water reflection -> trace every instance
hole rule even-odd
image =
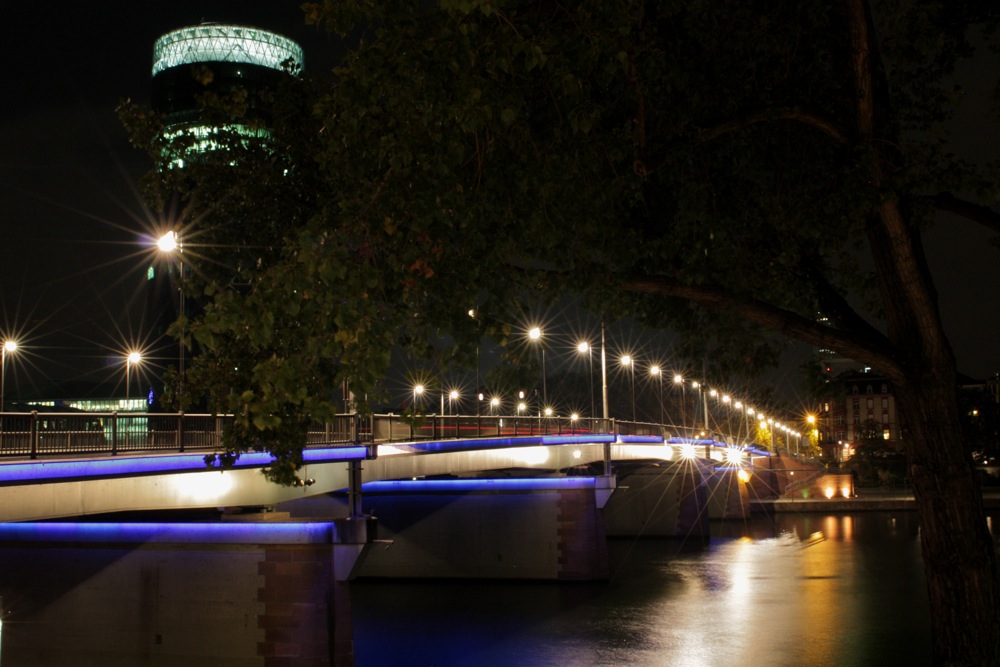
[[[677,665],[685,667],[724,665],[927,665],[930,656],[929,619],[914,513],[868,513],[853,515],[779,515],[773,518],[712,525],[715,534],[708,548],[694,548],[668,540],[620,540],[612,543],[613,579],[609,584],[470,583],[360,582],[353,586],[355,637],[359,665]]]
[[[356,658],[359,666],[621,665],[703,667],[722,665],[811,666],[929,664],[931,629],[914,512],[871,513],[848,515],[802,514],[713,524],[713,538],[707,546],[670,540],[611,540],[612,579],[605,583],[438,581],[357,581],[350,585]],[[316,637],[322,645],[329,616],[326,599],[329,554],[320,549],[181,546],[120,548],[0,545],[0,592],[7,615],[3,630],[2,665],[145,665],[150,664],[265,665],[263,655],[287,638],[287,613],[301,613],[299,646]],[[1000,527],[994,516],[990,530]]]

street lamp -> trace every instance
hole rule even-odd
[[[587,341],[582,341],[577,345],[577,350],[582,354],[587,354],[589,363],[590,396],[591,398],[591,416],[592,418],[596,417],[595,410],[594,384],[593,375],[593,361],[592,348]]]
[[[5,377],[6,355],[13,354],[18,350],[18,344],[15,340],[7,339],[0,350],[0,356],[2,356],[2,361],[0,361],[0,413],[3,413],[3,403],[5,395]]]
[[[132,351],[127,354],[126,359],[126,409],[129,409],[130,393],[130,372],[132,366],[140,364],[142,360],[142,356],[140,352],[136,351]]]
[[[658,384],[660,419],[660,424],[664,425],[664,412],[662,388],[662,373],[660,367],[657,365],[652,365],[649,370],[651,375],[657,378]]]
[[[181,387],[183,387],[183,381],[185,370],[185,347],[184,343],[185,311],[185,297],[183,285],[184,279],[184,269],[185,265],[182,257],[183,251],[183,246],[177,233],[171,229],[157,240],[157,246],[160,251],[166,254],[177,253],[179,283],[178,287],[179,301],[179,317],[181,324],[179,351],[179,375]]]
[[[695,381],[692,382],[692,387],[698,389],[699,393],[699,401],[701,404],[703,412],[704,432],[706,440],[706,458],[711,458],[711,447],[709,435],[709,422],[707,398],[708,397],[704,390],[703,384]]]
[[[686,427],[686,389],[683,376],[679,374],[675,374],[673,379],[675,386],[680,386],[682,392],[681,415],[681,424]]]
[[[425,388],[423,384],[418,384],[413,387],[413,408],[415,414],[418,407],[418,401],[419,397],[423,394]]]
[[[547,405],[546,377],[545,358],[545,350],[544,343],[542,340],[542,330],[538,327],[532,327],[529,332],[529,337],[531,340],[538,341],[541,349],[543,394],[542,399],[543,404]]]
[[[621,364],[628,367],[630,371],[631,397],[632,397],[632,418],[633,425],[636,421],[636,415],[635,390],[634,377],[634,363],[631,355],[625,354],[620,359]]]
[[[453,405],[455,401],[459,399],[459,392],[456,390],[451,390],[449,393],[449,415],[453,414]]]

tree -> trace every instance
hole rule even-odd
[[[309,176],[300,215],[285,221],[276,207],[272,252],[250,266],[239,289],[218,279],[206,283],[212,301],[191,330],[204,349],[193,369],[218,369],[197,378],[217,406],[239,414],[243,429],[233,451],[260,444],[292,459],[301,442],[284,424],[330,413],[324,389],[347,377],[358,390],[376,392],[393,343],[438,360],[468,356],[482,333],[505,337],[504,322],[525,298],[550,302],[574,292],[605,318],[625,314],[690,335],[715,353],[752,369],[774,349],[775,333],[855,359],[879,371],[892,383],[907,430],[906,455],[921,519],[921,540],[934,622],[935,661],[942,664],[1000,664],[1000,591],[995,553],[968,453],[961,442],[954,355],[941,325],[935,290],[921,247],[921,231],[941,208],[1000,229],[984,173],[948,153],[941,133],[952,94],[946,79],[958,60],[971,54],[971,31],[992,39],[998,12],[994,2],[902,0],[776,3],[739,0],[574,3],[443,0],[438,5],[326,0],[305,5],[308,18],[352,42],[332,85],[314,98],[308,122],[276,131],[271,162]],[[259,221],[263,213],[252,206],[234,213],[217,202],[266,199],[272,189],[288,189],[263,159],[228,167],[190,189],[201,225],[229,224],[234,214]],[[241,351],[239,377],[222,368],[232,349]],[[270,182],[246,174],[274,173]],[[436,345],[444,333],[455,346]],[[303,149],[283,155],[282,144]]]

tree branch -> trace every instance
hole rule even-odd
[[[755,124],[771,121],[791,121],[801,123],[817,129],[830,137],[840,144],[847,145],[850,141],[846,133],[830,120],[821,115],[796,109],[785,110],[767,110],[725,122],[699,131],[698,138],[704,141],[709,141],[728,133],[740,130]]]
[[[894,350],[885,337],[869,325],[867,331],[860,332],[831,327],[757,299],[738,296],[719,287],[681,284],[662,277],[640,276],[625,280],[622,286],[628,291],[680,298],[688,300],[712,310],[736,314],[761,326],[789,337],[817,347],[834,350],[848,357],[878,369],[891,379],[901,378],[903,370]]]
[[[928,198],[939,211],[950,212],[982,225],[996,233],[1000,233],[1000,214],[987,206],[978,205],[955,196],[949,192],[943,192]]]

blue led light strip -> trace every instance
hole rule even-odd
[[[168,473],[199,472],[209,470],[204,461],[204,453],[160,455],[133,457],[119,457],[84,460],[46,461],[0,464],[0,484],[11,484],[61,481],[72,479],[79,479]],[[335,447],[304,450],[303,457],[307,463],[332,462],[366,459],[368,451],[366,447]],[[269,466],[274,460],[270,453],[244,453],[233,467],[237,469]]]
[[[405,443],[386,443],[400,449],[406,449],[415,453],[442,453],[462,451],[472,451],[486,449],[498,449],[535,446],[552,446],[578,444],[600,444],[614,442],[616,436],[603,434],[589,434],[585,435],[553,435],[519,436],[500,438],[481,438],[452,440],[424,441]]]
[[[0,523],[0,542],[64,542],[87,543],[113,542],[128,543],[187,543],[260,544],[311,544],[331,542],[333,527],[331,522],[289,523],[270,522],[250,523],[124,523],[118,522],[82,523],[60,522],[29,522],[25,523]]]
[[[624,444],[662,444],[665,442],[663,436],[649,435],[621,435],[619,438],[620,442]]]
[[[363,484],[362,492],[369,493],[469,492],[493,491],[498,492],[591,489],[596,487],[595,477],[561,477],[551,478],[451,479],[413,480],[391,481],[376,481]]]

